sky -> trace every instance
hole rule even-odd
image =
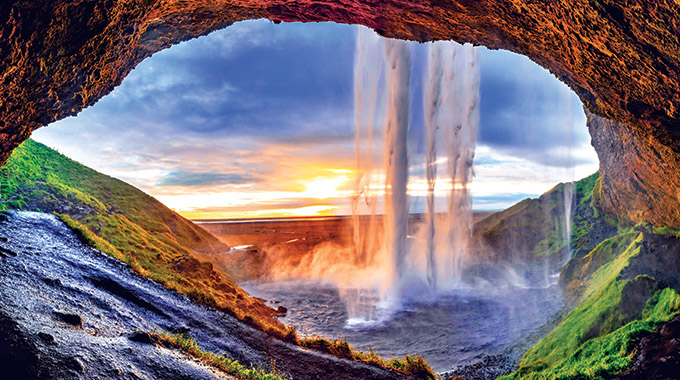
[[[188,218],[231,218],[347,214],[355,176],[353,73],[357,26],[328,23],[274,23],[264,20],[240,22],[209,35],[174,46],[146,59],[110,94],[75,117],[66,118],[34,132],[33,138],[88,166],[136,186]],[[596,172],[598,165],[585,124],[585,117],[578,97],[546,70],[520,55],[478,47],[480,70],[480,125],[474,164],[475,177],[470,185],[475,210],[498,210],[525,198],[538,196],[560,182],[576,180]],[[422,212],[423,204],[418,188],[424,131],[420,92],[423,69],[426,65],[427,44],[412,42],[412,115],[409,147],[413,167],[410,186],[412,212]]]

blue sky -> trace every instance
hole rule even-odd
[[[55,123],[34,133],[34,138],[91,167],[135,185],[190,217],[265,216],[286,209],[291,214],[322,211],[346,214],[354,164],[353,62],[357,26],[328,23],[302,24],[276,24],[263,20],[241,22],[213,34],[166,49],[141,63],[112,93],[78,115]],[[597,161],[585,125],[585,118],[578,97],[546,70],[517,54],[478,48],[481,71],[480,127],[475,162],[476,176],[471,186],[476,209],[500,209],[528,196],[536,196],[561,181],[576,180],[597,170]],[[425,65],[426,44],[413,43],[411,48],[414,65],[411,134],[414,161],[422,148],[422,115],[418,88],[423,77],[418,74]],[[412,208],[417,211],[419,200],[412,200]]]

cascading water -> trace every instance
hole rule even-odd
[[[410,47],[406,42],[395,40],[381,40],[375,34],[362,28],[358,32],[355,62],[355,101],[357,177],[352,201],[355,261],[371,267],[377,278],[380,303],[387,307],[400,303],[408,288],[415,286],[421,289],[423,284],[432,292],[453,289],[460,281],[471,230],[471,200],[467,186],[472,176],[472,164],[479,120],[479,72],[474,47],[450,42],[429,43],[429,63],[425,83],[423,107],[427,137],[426,148],[427,205],[424,232],[409,238],[409,209],[408,190],[409,156],[407,141],[410,119]],[[373,132],[377,117],[384,113],[383,157],[384,178],[374,174]],[[371,319],[375,313],[359,306],[362,290],[344,293],[350,319]],[[447,178],[439,180],[437,170],[437,153],[441,148],[446,154]],[[377,215],[377,179],[384,179],[383,216]],[[436,194],[446,194],[447,206],[443,212],[437,209]],[[384,112],[379,109],[384,92]],[[384,74],[384,89],[379,85]],[[375,54],[383,48],[384,54]]]
[[[479,124],[479,71],[475,49],[470,45],[459,45],[448,41],[430,44],[429,73],[441,72],[438,82],[430,76],[429,87],[440,88],[427,91],[439,97],[430,99],[430,103],[437,106],[425,107],[426,120],[432,121],[428,127],[428,134],[435,135],[437,130],[441,130],[446,158],[448,179],[450,183],[448,194],[446,213],[442,214],[431,236],[437,237],[438,230],[443,229],[444,237],[435,248],[432,261],[435,289],[448,290],[456,286],[460,281],[472,223],[471,200],[468,188],[468,184],[473,174],[472,169],[475,143]],[[435,213],[434,208],[427,212]]]
[[[387,63],[387,79],[386,106],[384,162],[386,171],[384,204],[385,214],[385,249],[387,253],[387,262],[382,264],[389,268],[385,273],[381,293],[384,297],[399,298],[404,275],[408,269],[406,265],[406,257],[408,253],[407,240],[409,209],[407,194],[408,174],[408,162],[407,141],[409,124],[410,98],[409,90],[410,74],[410,48],[406,41],[389,39],[385,41],[385,56]]]

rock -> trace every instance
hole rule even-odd
[[[38,333],[38,338],[39,336],[40,340],[46,343],[50,343],[55,341],[55,340],[54,336],[51,335],[43,332],[39,332],[41,333]]]
[[[278,317],[282,317],[286,316],[288,310],[287,308],[283,306],[279,306],[276,310],[276,313]]]
[[[149,342],[152,338],[136,331],[170,330],[178,327],[187,332],[205,348],[237,358],[246,367],[267,368],[274,361],[292,378],[303,380],[328,379],[361,380],[406,380],[406,376],[358,362],[344,360],[314,352],[307,352],[251,328],[227,314],[196,304],[185,297],[133,272],[122,263],[80,244],[71,230],[51,215],[18,212],[7,221],[0,221],[0,231],[16,228],[13,238],[19,244],[30,242],[39,249],[49,246],[41,256],[20,255],[13,260],[0,260],[0,379],[130,379],[141,378],[153,380],[178,379],[214,380],[229,378],[211,366],[199,365],[195,359],[176,350],[136,341]],[[138,303],[126,300],[128,296],[155,306],[160,313],[150,312]],[[43,279],[49,274],[50,278],[59,279],[65,286],[48,286]],[[45,344],[39,333],[48,333],[56,337],[55,343]],[[87,321],[87,329],[83,330],[66,323],[63,319],[77,323]]]
[[[9,242],[10,240],[9,238],[5,237],[0,237],[0,242]]]
[[[44,277],[46,278],[42,278],[42,281],[46,284],[50,286],[60,286],[62,285],[61,280],[57,279],[55,279]]]
[[[515,363],[507,355],[499,354],[501,355],[486,356],[478,362],[473,364],[464,366],[452,371],[442,374],[442,378],[446,380],[491,380],[503,375],[511,373],[516,367]]]
[[[55,312],[54,314],[56,318],[60,321],[75,327],[82,328],[83,326],[82,318],[79,315],[67,313]]]
[[[65,360],[64,364],[66,368],[78,373],[82,373],[84,370],[84,366],[82,362],[77,358],[73,357]]]
[[[137,331],[128,337],[129,340],[135,342],[146,344],[156,344],[158,343],[158,339],[154,336],[147,332]]]
[[[647,379],[677,379],[680,372],[680,317],[675,317],[674,319],[661,325],[656,331],[646,336],[639,339],[631,351],[633,354],[632,366],[616,377],[616,379],[624,380]]]
[[[5,247],[0,247],[0,257],[10,257],[17,256],[17,253],[12,250],[4,248]]]

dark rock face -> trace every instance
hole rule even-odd
[[[676,204],[664,203],[676,197],[677,187],[660,188],[656,191],[630,191],[632,186],[623,179],[637,172],[636,182],[679,183],[677,170],[670,171],[680,152],[680,3],[670,0],[649,1],[581,0],[544,2],[501,0],[442,0],[427,2],[404,0],[371,1],[357,0],[338,2],[302,0],[284,2],[269,0],[232,1],[218,0],[176,1],[50,0],[24,1],[14,0],[0,8],[0,160],[4,162],[13,148],[26,139],[34,129],[78,112],[111,91],[141,60],[170,45],[225,27],[236,21],[261,17],[285,21],[332,21],[367,25],[386,36],[423,41],[445,39],[474,43],[524,54],[551,71],[578,93],[587,108],[595,114],[617,122],[600,132],[599,122],[591,126],[595,146],[599,153],[623,156],[626,160],[603,165],[603,176],[610,179],[603,190],[610,212],[634,222],[643,220],[680,227]],[[611,147],[630,150],[604,151],[612,139],[618,142]],[[629,211],[639,206],[641,212]]]
[[[615,378],[622,380],[649,379],[677,379],[680,372],[680,317],[676,317],[670,321],[661,325],[656,331],[640,339],[632,350],[634,354],[632,367]]]

